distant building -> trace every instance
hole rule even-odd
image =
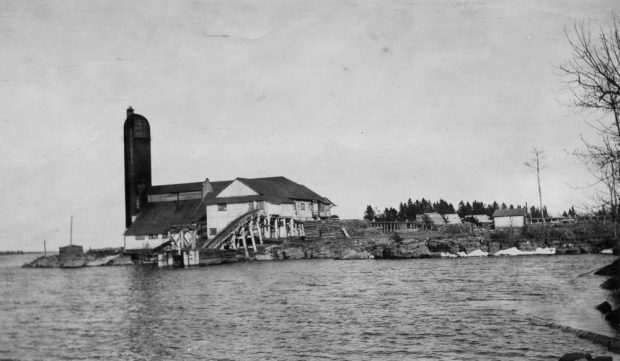
[[[496,229],[501,228],[520,228],[525,225],[525,221],[527,214],[527,210],[524,208],[520,208],[516,209],[501,209],[495,210],[493,214],[493,218],[494,224]]]
[[[482,215],[469,215],[465,216],[463,220],[466,222],[471,223],[478,227],[479,228],[484,228],[488,229],[492,228],[493,224],[493,220],[489,218],[489,216],[485,214],[480,214]]]
[[[446,222],[446,224],[452,225],[453,224],[462,224],[462,221],[458,214],[454,213],[456,214],[447,214],[443,215],[444,218]]]
[[[195,240],[197,234],[212,239],[228,227],[234,227],[234,222],[251,212],[260,209],[261,227],[266,237],[283,237],[303,234],[303,228],[299,224],[308,220],[329,218],[334,204],[328,199],[303,186],[284,177],[250,178],[237,178],[233,180],[211,182],[208,178],[201,182],[151,186],[150,129],[147,119],[135,113],[129,108],[125,125],[125,177],[126,217],[125,245],[126,249],[154,248],[168,240],[170,228],[187,229],[191,234],[191,239]]]
[[[446,225],[446,222],[442,216],[438,213],[434,212],[426,213],[416,215],[416,222],[417,226],[422,227],[426,229],[435,229]]]

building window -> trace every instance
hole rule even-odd
[[[226,211],[227,209],[227,204],[218,204],[218,211]]]
[[[209,235],[212,236],[216,236],[217,234],[217,228],[209,228]]]
[[[156,234],[149,234],[148,237],[150,239],[157,239],[158,237],[158,235]]]
[[[300,204],[300,208],[301,210],[305,210],[305,202],[301,202]]]
[[[135,238],[137,240],[144,240],[145,238],[145,236],[143,235],[136,235]]]

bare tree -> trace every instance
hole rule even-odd
[[[544,151],[537,148],[533,146],[532,153],[532,159],[525,162],[525,166],[533,171],[537,178],[538,189],[539,201],[539,205],[543,219],[542,226],[544,230],[544,221],[545,215],[543,209],[542,200],[541,183],[540,170],[546,167],[543,163],[543,159]]]
[[[590,27],[589,23],[579,22],[574,24],[572,31],[566,31],[566,35],[572,51],[572,58],[565,64],[559,67],[560,73],[568,79],[567,86],[574,98],[574,105],[583,109],[601,110],[605,113],[611,113],[613,117],[614,136],[620,137],[620,18],[612,13],[610,25],[600,27],[595,33]],[[612,130],[609,126],[605,126],[604,130]]]
[[[591,174],[595,176],[597,183],[603,185],[604,193],[599,195],[600,202],[604,205],[608,205],[611,210],[612,217],[617,220],[619,201],[617,187],[620,182],[620,45],[620,17],[612,13],[610,21],[605,25],[593,29],[588,22],[576,22],[571,29],[566,29],[566,36],[572,51],[572,56],[565,64],[559,67],[560,74],[567,79],[567,88],[573,96],[573,105],[581,109],[600,112],[602,116],[594,124],[588,123],[599,132],[600,138],[596,144],[590,143],[584,140],[585,151],[575,152]]]
[[[614,138],[607,133],[601,134],[602,145],[594,144],[590,143],[583,139],[581,140],[585,146],[585,150],[579,150],[572,153],[582,162],[584,166],[595,179],[595,183],[590,186],[601,185],[599,189],[595,191],[591,198],[594,201],[605,208],[609,209],[613,222],[617,225],[620,213],[620,194],[618,190],[620,176],[619,178],[620,171],[618,167],[620,160],[618,156],[620,153],[618,142],[614,142]],[[616,226],[614,229],[614,238],[618,240],[618,231]]]

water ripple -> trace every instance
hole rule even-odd
[[[150,267],[121,267],[60,270],[22,269],[1,264],[7,259],[0,258],[0,325],[0,353],[3,359],[112,359],[135,360],[168,359],[257,360],[391,360],[414,359],[443,360],[491,360],[554,359],[568,351],[588,351],[599,356],[607,353],[603,348],[557,329],[531,322],[530,315],[565,325],[618,336],[592,307],[609,295],[597,286],[602,280],[595,276],[576,277],[584,271],[609,262],[611,258],[593,255],[587,256],[502,258],[445,260],[343,261],[317,260],[236,264],[187,270],[161,270]]]

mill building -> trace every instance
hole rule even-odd
[[[307,187],[282,176],[259,178],[237,178],[233,180],[212,181],[207,178],[203,181],[178,184],[152,185],[151,175],[150,126],[147,118],[135,113],[130,106],[124,125],[125,201],[126,229],[124,235],[126,249],[155,248],[167,241],[175,230],[184,229],[195,241],[197,237],[203,242],[215,242],[224,247],[226,238],[242,220],[252,216],[253,227],[247,228],[249,235],[267,239],[303,236],[305,221],[330,218],[333,205],[329,199],[318,194]]]

